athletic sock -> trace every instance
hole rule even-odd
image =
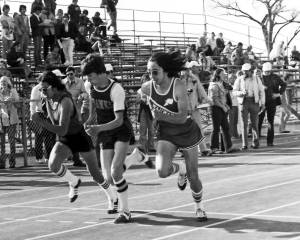
[[[107,197],[108,201],[110,201],[115,202],[117,198],[116,194],[115,194],[113,189],[111,185],[106,181],[108,180],[104,180],[104,182],[100,184],[99,182],[98,185],[102,188],[103,188],[104,191]]]
[[[78,181],[79,178],[70,172],[65,165],[61,165],[61,166],[60,170],[55,174],[59,177],[60,177],[66,181],[68,181],[70,185],[74,187],[75,186],[77,185]]]
[[[192,191],[192,196],[196,205],[196,209],[201,208],[199,209],[203,209],[203,205],[202,200],[203,191],[201,190],[200,192],[196,193]]]
[[[116,182],[114,182],[117,188],[117,194],[119,201],[120,205],[119,208],[120,212],[129,212],[128,201],[128,185],[125,179],[123,177],[120,181]]]

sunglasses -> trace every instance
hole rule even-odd
[[[151,70],[153,71],[148,71],[148,74],[151,75],[157,76],[159,73],[159,71],[157,70]]]

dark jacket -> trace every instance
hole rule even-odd
[[[59,29],[58,38],[65,38],[69,37],[73,39],[74,41],[78,34],[78,30],[77,27],[73,22],[69,22],[68,25],[68,32],[65,31],[65,26],[64,24],[60,24],[58,27]]]
[[[271,105],[279,105],[281,104],[280,99],[281,98],[273,99],[272,95],[274,94],[278,94],[278,92],[281,96],[283,94],[286,88],[286,83],[277,75],[273,73],[271,73],[271,74],[267,76],[263,75],[262,80],[262,82],[265,87],[265,94],[266,102],[265,104],[266,106]]]
[[[13,46],[7,54],[7,64],[11,66],[12,67],[20,67],[21,65],[17,60],[18,58],[22,58],[25,59],[25,54],[21,52],[17,52]]]
[[[70,17],[70,21],[76,23],[74,24],[78,25],[81,12],[80,7],[78,5],[70,4],[68,7],[68,13]]]
[[[33,14],[30,17],[30,23],[32,32],[32,36],[33,38],[37,36],[41,36],[42,34],[42,27],[38,25],[40,24],[44,21],[41,20],[41,18],[37,18],[37,16]]]

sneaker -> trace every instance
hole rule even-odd
[[[149,157],[144,151],[137,147],[137,148],[134,149],[133,154],[135,151],[138,152],[142,157],[142,159],[137,161],[140,163],[146,163],[149,159]]]
[[[243,151],[244,151],[248,150],[248,146],[242,146],[240,150]]]
[[[212,156],[213,152],[210,150],[205,150],[201,152],[201,156]]]
[[[118,213],[118,199],[115,200],[117,201],[112,202],[114,201],[110,201],[109,204],[109,206],[107,212],[109,214],[113,214]]]
[[[208,219],[205,211],[200,208],[199,207],[196,211],[196,214],[197,220],[201,222],[209,220]]]
[[[70,191],[69,189],[69,195],[70,201],[71,203],[75,201],[78,197],[78,189],[81,183],[81,179],[78,179],[78,181],[76,185],[77,186],[71,186],[73,185],[69,184]]]
[[[187,184],[187,175],[185,174],[178,174],[178,178],[177,183],[178,188],[182,191],[186,188]]]
[[[131,222],[131,216],[130,212],[123,212],[119,214],[119,215],[114,221],[115,224],[127,223]]]

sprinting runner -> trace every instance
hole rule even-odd
[[[156,160],[156,169],[159,177],[164,178],[169,176],[178,172],[178,186],[180,190],[185,190],[187,183],[187,178],[189,179],[192,195],[196,205],[196,216],[199,221],[206,221],[207,217],[202,204],[203,187],[198,175],[198,145],[203,139],[199,128],[195,122],[187,115],[188,106],[188,99],[186,87],[183,81],[178,78],[179,72],[183,70],[185,66],[185,61],[179,52],[170,52],[168,53],[157,53],[152,56],[148,63],[148,71],[151,77],[151,81],[147,82],[142,85],[142,92],[148,96],[151,110],[154,117],[158,125],[158,137]],[[186,166],[183,162],[173,164],[172,160],[178,149],[183,150]]]
[[[131,124],[127,116],[127,113],[125,105],[125,92],[121,85],[108,77],[103,60],[99,55],[91,54],[82,62],[82,71],[83,75],[87,75],[88,80],[91,84],[90,95],[90,117],[95,111],[97,115],[97,123],[93,125],[90,122],[91,116],[88,120],[86,126],[86,132],[93,137],[98,137],[98,142],[100,143],[101,165],[104,175],[108,182],[112,182],[116,185],[119,204],[119,216],[115,219],[114,223],[126,223],[131,221],[131,216],[128,205],[128,185],[123,175],[124,170],[123,166],[126,156],[132,134],[133,133]],[[117,211],[118,204],[114,204]]]
[[[49,161],[49,169],[59,177],[69,182],[70,189],[69,194],[70,202],[74,202],[78,196],[78,189],[81,183],[81,179],[71,173],[62,162],[75,152],[79,152],[87,164],[87,169],[96,183],[104,189],[109,201],[109,210],[113,209],[113,203],[118,199],[114,195],[109,183],[104,178],[97,164],[95,152],[90,138],[86,133],[83,126],[79,121],[75,106],[70,93],[66,90],[65,86],[55,74],[51,72],[45,72],[42,77],[41,84],[41,90],[46,99],[47,113],[51,120],[51,122],[47,121],[40,112],[37,112],[32,115],[32,120],[47,130],[56,134],[58,139],[53,148],[50,154]],[[53,101],[50,105],[49,101]]]

